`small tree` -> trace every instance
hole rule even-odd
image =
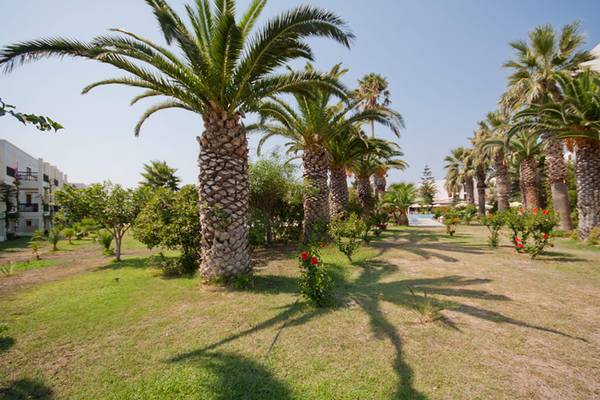
[[[392,184],[389,189],[385,194],[383,198],[383,203],[385,207],[389,208],[393,215],[396,223],[399,225],[409,225],[408,216],[408,212],[409,208],[416,200],[417,191],[414,184],[410,183],[402,183]]]
[[[419,192],[421,199],[422,205],[432,205],[435,197],[437,193],[435,182],[432,172],[429,166],[425,165],[424,171],[421,180],[421,184],[419,188]]]
[[[499,239],[499,233],[505,223],[504,215],[500,213],[492,214],[482,217],[482,223],[488,228],[489,232],[488,244],[494,248],[498,247]]]
[[[352,256],[357,249],[359,248],[367,230],[367,226],[363,220],[355,214],[351,214],[348,218],[344,219],[339,217],[332,221],[329,231],[331,237],[340,251],[347,256],[348,260],[352,263]]]
[[[52,227],[48,232],[48,240],[52,245],[52,251],[58,251],[58,242],[64,238],[60,229],[56,227]]]
[[[73,228],[69,227],[62,230],[62,235],[66,238],[68,239],[69,244],[72,244],[72,239],[74,235],[75,237],[75,231]]]
[[[181,180],[175,175],[176,169],[171,167],[164,161],[151,161],[150,163],[144,165],[144,170],[141,174],[143,179],[139,185],[148,187],[152,189],[165,188],[175,191],[178,190],[178,186]]]
[[[82,221],[86,218],[90,218],[113,235],[115,242],[115,256],[117,261],[121,261],[121,246],[123,237],[130,228],[140,210],[141,201],[136,192],[111,183],[107,182],[101,184],[93,184],[86,188],[80,189],[69,186],[55,193],[57,201],[63,208],[71,221]]]
[[[446,227],[447,234],[450,236],[454,236],[458,224],[460,223],[461,219],[458,213],[453,209],[448,209],[443,216],[443,223]]]
[[[150,248],[159,247],[180,250],[182,254],[179,260],[179,272],[192,272],[197,267],[200,250],[200,222],[198,216],[198,193],[196,187],[192,185],[185,185],[177,192],[164,188],[158,189],[136,218],[133,229],[134,237]]]

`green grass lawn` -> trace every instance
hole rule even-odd
[[[10,240],[4,242],[0,242],[0,252],[10,252],[21,251],[29,247],[30,237],[21,237]]]
[[[513,251],[505,240],[501,248],[492,251],[485,244],[485,227],[460,227],[455,238],[443,236],[441,229],[395,228],[357,253],[354,265],[349,265],[344,256],[331,247],[323,250],[323,259],[336,278],[335,307],[318,311],[306,305],[297,295],[298,268],[293,253],[271,252],[256,254],[266,262],[259,267],[252,286],[242,291],[200,285],[197,278],[165,279],[142,257],[131,257],[120,263],[108,262],[101,268],[19,291],[0,301],[0,321],[9,324],[8,336],[0,341],[0,398],[16,399],[29,398],[84,399],[521,399],[589,399],[599,396],[600,310],[600,253],[586,248],[577,248],[562,240],[547,254],[534,261]],[[439,321],[422,324],[415,306],[425,294],[444,309]]]
[[[39,260],[35,260],[19,262],[12,264],[12,268],[13,272],[25,271],[33,269],[44,268],[62,264],[64,260],[56,259],[43,259]]]

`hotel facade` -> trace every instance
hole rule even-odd
[[[54,203],[53,192],[62,187],[67,181],[67,176],[56,167],[40,158],[35,158],[6,140],[0,138],[0,182],[2,189],[0,196],[0,241],[4,241],[13,236],[23,236],[30,235],[37,229],[47,231],[51,227],[53,213],[58,210]]]

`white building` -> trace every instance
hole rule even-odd
[[[592,55],[596,56],[595,60],[590,61],[582,64],[589,67],[593,70],[600,72],[600,44],[598,44],[595,48],[591,50]]]
[[[446,180],[436,180],[435,184],[437,191],[436,195],[434,199],[434,205],[449,205],[455,202],[452,197],[445,188]],[[461,190],[457,197],[458,202],[463,202],[467,200],[467,196],[463,186],[461,184]],[[477,190],[475,186],[474,191],[474,197],[476,203],[478,199]]]
[[[31,235],[36,229],[49,230],[51,223],[52,215],[56,208],[53,201],[52,191],[62,187],[67,181],[67,176],[56,167],[46,162],[41,158],[37,159],[5,140],[0,138],[0,183],[6,184],[11,194],[9,201],[11,209],[7,209],[3,194],[0,200],[0,241],[6,240],[9,234],[20,235]]]

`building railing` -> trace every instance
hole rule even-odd
[[[26,204],[20,203],[18,208],[19,212],[38,212],[39,210],[39,204],[35,203],[31,204]]]
[[[16,174],[16,178],[22,181],[38,181],[38,174],[35,172],[21,171],[17,171]]]

